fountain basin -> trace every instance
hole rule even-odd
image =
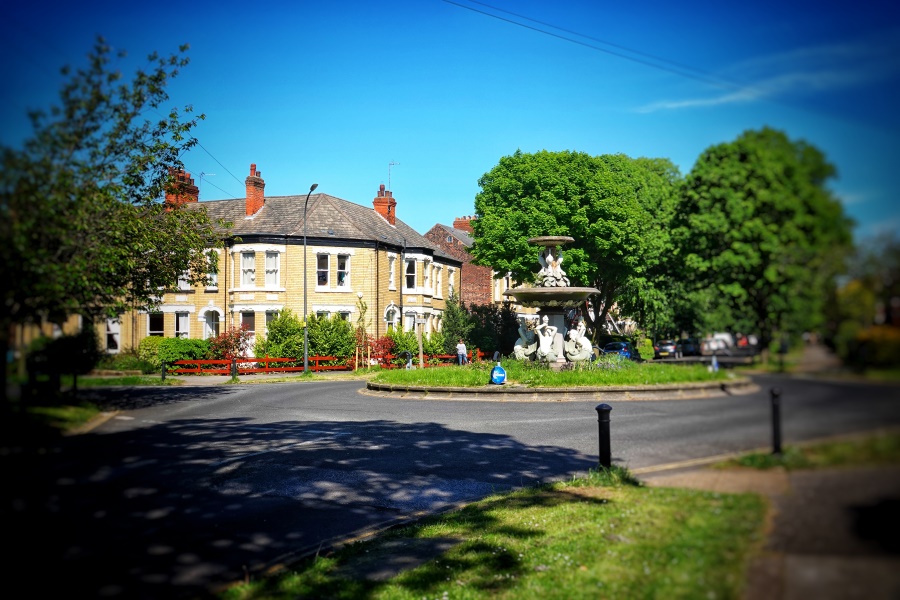
[[[532,308],[574,308],[579,306],[592,294],[600,293],[598,289],[591,287],[517,287],[506,290],[502,295],[515,297],[516,303],[522,306]]]

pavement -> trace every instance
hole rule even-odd
[[[724,493],[755,493],[764,496],[769,506],[765,537],[749,565],[743,600],[900,600],[900,529],[897,517],[900,506],[900,465],[858,468],[787,471],[781,468],[764,471],[746,468],[716,469],[694,463],[634,472],[648,486],[689,488]],[[808,346],[797,371],[802,376],[820,376],[839,368],[840,362],[822,346]]]

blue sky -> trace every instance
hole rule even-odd
[[[81,65],[97,34],[129,55],[122,67],[126,72],[153,50],[169,55],[188,42],[191,63],[169,87],[172,107],[190,104],[207,119],[194,131],[201,144],[184,158],[205,200],[242,197],[251,162],[266,180],[266,195],[304,194],[315,181],[320,191],[369,207],[381,183],[393,190],[399,217],[420,232],[473,213],[479,178],[514,151],[564,150],[669,158],[686,174],[706,147],[736,139],[743,131],[770,126],[818,147],[837,168],[839,177],[829,185],[858,224],[856,238],[900,229],[897,172],[900,153],[900,3],[876,0],[856,4],[762,0],[734,7],[719,1],[621,3],[596,1],[430,0],[287,2],[198,1],[176,5],[116,2],[2,2],[5,21],[0,68],[0,143],[17,146],[27,133],[26,110],[46,107],[57,100],[62,64]]]

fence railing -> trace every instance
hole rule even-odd
[[[304,371],[302,359],[266,356],[228,359],[187,359],[176,361],[165,366],[165,373],[175,375],[236,375],[260,373],[264,374],[298,372]],[[354,371],[353,357],[321,356],[308,356],[309,371]],[[404,368],[407,363],[407,356],[399,354],[388,354],[376,355],[369,355],[369,360],[383,368]],[[457,354],[427,354],[422,356],[424,364],[420,368],[444,367],[456,364]],[[477,351],[477,358],[482,361],[487,355],[484,351]],[[338,362],[346,360],[346,364],[322,364]],[[414,363],[418,361],[418,356],[413,354],[412,359]],[[469,352],[469,360],[473,358],[474,353]]]

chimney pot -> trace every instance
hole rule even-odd
[[[385,184],[380,184],[376,198],[372,201],[376,212],[379,214],[393,226],[396,221],[396,203],[390,191],[385,192]]]
[[[265,183],[261,177],[261,173],[256,170],[256,164],[251,162],[250,169],[250,175],[245,179],[246,193],[246,198],[245,207],[247,216],[253,215],[263,207],[264,203],[264,193]]]

